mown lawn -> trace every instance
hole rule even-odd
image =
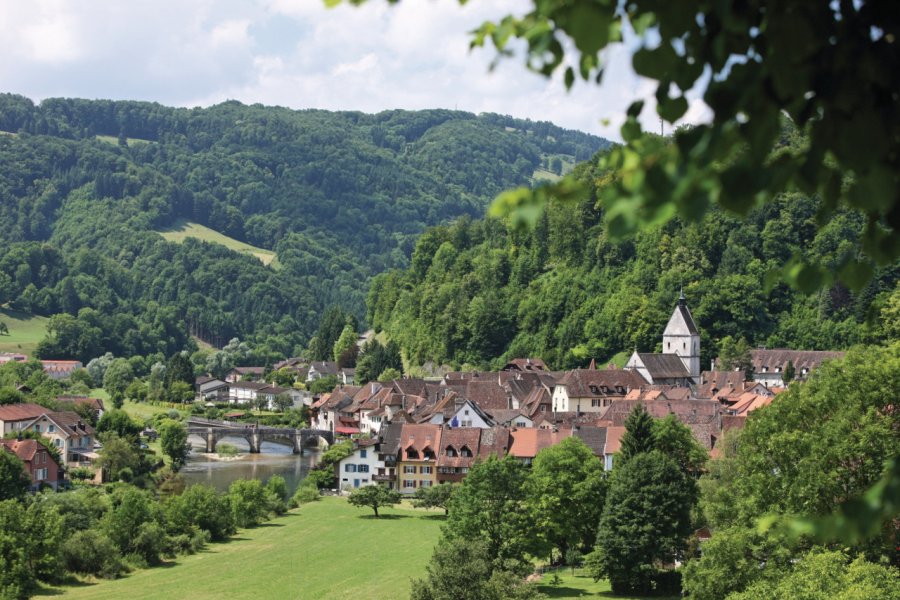
[[[46,590],[44,594],[76,599],[174,599],[210,600],[247,598],[325,600],[372,598],[387,600],[409,598],[410,578],[423,576],[442,522],[441,513],[402,508],[382,510],[383,518],[373,519],[371,510],[352,507],[342,498],[328,497],[254,529],[241,531],[230,543],[210,545],[203,553],[181,558],[163,567],[137,571],[122,579]]]
[[[240,531],[232,541],[224,544],[212,544],[200,554],[179,558],[161,567],[137,571],[115,581],[87,581],[70,586],[45,589],[42,595],[59,595],[73,599],[116,600],[123,598],[138,600],[160,598],[202,600],[257,598],[271,599],[328,600],[358,599],[401,600],[408,599],[411,579],[423,577],[443,520],[442,512],[412,509],[406,501],[398,508],[382,510],[382,518],[374,519],[371,510],[351,507],[344,498],[326,497],[257,528]],[[559,570],[559,584],[550,585],[551,574],[545,575],[540,590],[552,598],[600,598],[627,600],[632,598],[613,595],[606,581],[595,582],[581,570]]]
[[[39,342],[45,335],[49,319],[45,317],[30,315],[32,314],[3,307],[0,307],[0,321],[6,322],[10,335],[0,335],[0,352],[16,352],[31,355]]]
[[[158,232],[168,241],[181,243],[188,238],[193,238],[208,242],[220,244],[232,250],[253,255],[266,265],[270,265],[274,268],[280,267],[276,255],[273,251],[256,247],[229,237],[205,226],[181,219],[177,221],[172,227]]]
[[[552,573],[545,574],[539,586],[539,590],[550,598],[563,598],[567,599],[582,598],[603,598],[611,600],[638,600],[629,596],[621,596],[613,594],[608,581],[604,580],[594,582],[593,578],[583,569],[576,569],[574,576],[571,569],[561,569],[556,573],[560,581],[554,585],[551,581],[553,577]],[[674,600],[677,596],[671,597],[653,597],[657,600]]]

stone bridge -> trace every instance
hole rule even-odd
[[[187,424],[187,435],[195,435],[206,441],[206,453],[214,453],[218,442],[227,437],[237,437],[246,440],[250,449],[250,453],[260,453],[262,442],[266,441],[290,445],[294,454],[299,454],[304,447],[309,447],[313,441],[317,446],[320,439],[326,441],[330,446],[334,440],[333,432],[327,430],[282,428],[255,425],[242,423],[191,418]]]

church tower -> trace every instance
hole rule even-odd
[[[695,381],[699,381],[700,371],[700,335],[689,309],[686,304],[686,299],[682,290],[676,307],[663,333],[663,354],[677,354],[684,364],[687,370]]]

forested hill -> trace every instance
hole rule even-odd
[[[733,354],[759,345],[815,350],[844,349],[856,343],[877,342],[897,335],[900,305],[899,266],[884,268],[857,294],[838,284],[808,297],[780,284],[769,287],[767,273],[798,257],[833,270],[849,255],[856,257],[866,218],[855,212],[843,211],[821,228],[816,226],[818,200],[795,193],[784,195],[741,218],[715,209],[699,223],[686,224],[678,220],[639,233],[633,240],[613,241],[605,234],[596,192],[611,175],[599,171],[595,162],[579,165],[575,175],[594,186],[594,196],[580,204],[552,204],[534,231],[518,231],[495,219],[459,223],[429,230],[418,240],[409,270],[386,273],[373,280],[368,302],[370,323],[399,343],[414,366],[429,361],[459,367],[467,363],[478,368],[499,367],[510,357],[537,356],[556,369],[586,365],[592,357],[601,363],[634,350],[661,351],[661,336],[682,287],[702,334],[702,369],[721,352]],[[784,132],[784,145],[803,143],[792,131]]]
[[[152,103],[49,99],[37,105],[22,96],[0,95],[0,246],[0,302],[41,315],[78,314],[65,344],[47,350],[84,359],[103,349],[119,354],[169,353],[183,346],[188,332],[219,345],[237,335],[274,354],[293,354],[314,332],[324,308],[335,303],[362,317],[369,277],[388,269],[406,267],[417,236],[426,228],[465,215],[478,218],[494,195],[509,187],[529,183],[542,166],[553,169],[585,159],[609,143],[603,139],[539,122],[445,110],[392,111],[371,115],[356,112],[298,111],[229,102],[203,109],[175,109]],[[254,257],[190,239],[181,245],[165,241],[157,232],[183,222],[197,223],[240,242],[278,253],[276,262],[268,268]]]

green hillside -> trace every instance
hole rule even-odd
[[[228,102],[208,108],[180,109],[149,103],[50,98],[37,105],[22,96],[0,94],[0,131],[15,133],[0,138],[0,302],[45,317],[64,312],[77,317],[78,334],[46,347],[48,353],[87,360],[103,350],[120,355],[170,355],[196,339],[220,347],[236,336],[251,343],[261,362],[302,352],[328,306],[337,305],[362,322],[369,279],[378,273],[408,266],[415,241],[425,228],[462,217],[479,218],[492,198],[507,188],[529,184],[542,156],[566,155],[583,161],[609,144],[606,140],[546,123],[446,110],[388,111],[377,114],[286,109]]]
[[[635,349],[645,352],[659,351],[661,335],[682,288],[701,334],[701,365],[705,370],[723,347],[743,339],[747,347],[763,346],[815,350],[846,349],[853,345],[891,339],[889,320],[880,313],[900,295],[900,264],[881,267],[863,289],[852,291],[838,282],[809,297],[782,284],[772,285],[769,274],[798,258],[833,272],[850,257],[859,256],[866,219],[858,211],[842,210],[820,229],[814,226],[821,200],[798,193],[785,194],[751,212],[744,218],[722,209],[711,209],[701,221],[689,224],[677,218],[661,226],[643,228],[634,238],[614,239],[606,230],[600,188],[611,179],[592,162],[577,165],[575,175],[594,190],[583,202],[552,202],[532,230],[522,230],[513,222],[494,219],[461,222],[428,230],[418,239],[410,268],[381,275],[373,280],[368,306],[369,323],[398,344],[413,367],[428,362],[481,368],[500,367],[511,357],[537,356],[557,368],[585,367],[593,357],[599,364],[620,363]],[[783,144],[803,143],[788,130]]]
[[[166,241],[181,243],[186,239],[191,238],[206,242],[219,244],[239,253],[249,254],[256,257],[265,265],[275,268],[279,266],[275,252],[253,246],[227,236],[205,226],[180,219],[167,228],[158,231]]]
[[[17,352],[32,355],[38,343],[45,335],[48,321],[46,317],[36,316],[6,307],[0,307],[0,322],[6,323],[10,335],[0,335],[0,352]]]

